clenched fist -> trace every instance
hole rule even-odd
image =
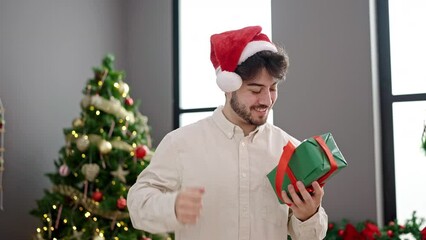
[[[183,189],[179,192],[176,198],[175,205],[175,210],[176,216],[178,221],[184,224],[195,224],[197,220],[200,215],[202,207],[202,198],[205,191],[204,187],[191,187]]]

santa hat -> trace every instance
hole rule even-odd
[[[238,90],[242,84],[242,80],[240,76],[234,72],[239,64],[240,64],[259,51],[268,50],[274,52],[278,52],[276,47],[265,34],[261,33],[262,28],[259,26],[251,26],[240,29],[228,31],[221,33],[212,35],[210,40],[211,42],[211,61],[216,71],[216,82],[220,89],[225,92],[230,92]]]

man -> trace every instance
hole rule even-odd
[[[314,193],[309,193],[300,181],[297,186],[300,192],[296,193],[294,186],[288,186],[290,197],[282,191],[283,198],[286,204],[280,204],[266,176],[278,163],[284,146],[290,141],[297,146],[300,142],[279,128],[267,123],[267,117],[277,98],[277,86],[279,81],[285,77],[288,65],[288,59],[284,51],[277,48],[261,30],[258,25],[213,35],[211,39],[211,60],[216,70],[218,86],[225,92],[226,100],[225,105],[217,108],[211,116],[198,122],[178,129],[166,135],[157,148],[149,166],[142,172],[128,193],[128,205],[133,227],[154,233],[174,231],[176,240],[249,240],[265,239],[270,240],[287,239],[288,234],[294,239],[324,239],[327,226],[327,216],[321,204],[324,192],[317,182],[313,183]]]

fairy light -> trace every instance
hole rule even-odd
[[[102,81],[98,81],[98,86],[102,86],[103,84],[103,82]]]
[[[100,115],[100,111],[98,110],[94,113],[98,116]]]
[[[119,119],[119,123],[121,124],[125,121],[123,119]]]
[[[114,87],[118,89],[120,86],[116,81],[113,85]]]
[[[128,231],[128,227],[124,227],[124,230],[127,231]]]
[[[51,221],[49,217],[45,219],[47,220],[45,221],[50,222]]]
[[[48,218],[48,215],[47,214],[43,214],[44,219],[45,218]]]
[[[126,121],[129,121],[131,119],[129,118],[131,117],[127,116],[125,117]],[[123,97],[125,97],[124,95]]]
[[[74,194],[73,198],[76,202],[78,199],[79,198],[75,195]]]
[[[76,172],[73,173],[75,177],[78,177],[78,173]]]
[[[90,106],[89,109],[90,111],[94,111],[95,109],[95,107],[94,106]]]
[[[111,182],[113,186],[114,184],[115,186],[116,182],[114,180]]]
[[[52,232],[53,231],[55,230],[53,226],[50,228]]]
[[[90,215],[90,212],[86,212],[85,215],[86,218],[90,217],[91,213]]]
[[[41,229],[39,228],[36,229],[37,233],[41,233]]]
[[[93,221],[96,222],[97,220],[97,218],[95,217],[93,217]]]
[[[56,210],[57,206],[56,205],[52,205],[52,208]]]
[[[130,153],[131,156],[134,156],[135,153],[132,151]]]
[[[104,133],[104,129],[102,128],[100,128],[99,132],[102,133]]]
[[[117,227],[121,227],[121,223],[118,222],[116,223]]]
[[[136,143],[132,143],[132,147],[135,148],[137,147]]]
[[[49,229],[45,226],[44,228],[43,226],[43,230],[46,231]]]
[[[63,223],[66,224],[67,224],[68,220],[67,219],[63,219]]]
[[[122,126],[122,131],[126,131],[127,129],[127,127],[126,126]]]
[[[71,228],[75,231],[78,229],[76,228],[78,227],[74,226]]]
[[[134,130],[132,133],[133,136],[136,136],[137,134],[136,130],[135,132]]]
[[[84,153],[80,156],[84,159],[86,158],[86,155]]]
[[[145,162],[144,161],[140,161],[140,165],[143,166],[145,165]]]

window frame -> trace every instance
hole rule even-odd
[[[394,134],[393,113],[392,104],[398,102],[421,101],[426,100],[426,93],[393,95],[392,90],[391,61],[390,45],[389,12],[389,0],[376,0],[377,28],[378,50],[379,84],[380,97],[381,131],[382,172],[383,187],[382,192],[383,199],[384,221],[387,222],[395,220],[397,217],[396,194],[395,164],[394,149]]]

